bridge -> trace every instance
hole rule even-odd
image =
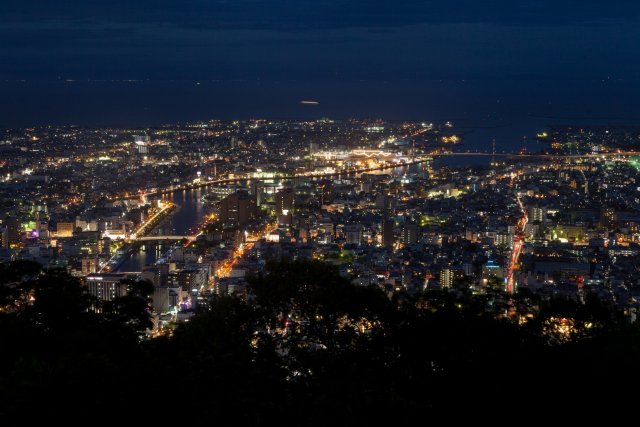
[[[358,157],[375,158],[406,157],[400,155],[396,152],[378,149],[354,149],[347,151],[346,150],[340,151],[321,151],[313,153],[312,157],[321,158],[327,160],[346,160]]]
[[[630,156],[640,156],[640,151],[625,151],[613,152],[595,153],[573,154],[562,154],[540,153],[520,153],[504,152],[498,153],[475,151],[476,152],[469,151],[467,152],[435,152],[428,155],[435,157],[462,156],[478,156],[530,158],[561,159],[582,159],[608,157],[616,157],[621,156],[625,157]]]
[[[435,151],[430,153],[423,153],[405,158],[400,162],[386,163],[378,166],[344,170],[318,174],[309,172],[290,175],[267,177],[251,177],[247,176],[214,180],[193,184],[178,185],[126,197],[122,199],[129,199],[169,193],[182,190],[189,190],[206,187],[229,184],[245,181],[284,180],[300,178],[321,179],[387,169],[430,161],[435,157],[477,156],[494,157],[503,157],[517,159],[550,159],[554,160],[565,159],[582,159],[625,156],[640,156],[640,151],[626,151],[601,153],[569,154],[527,153],[470,151],[464,152],[441,152]],[[359,154],[368,155],[379,150],[359,150]]]
[[[179,241],[185,239],[189,241],[196,241],[196,236],[171,235],[160,235],[158,236],[149,236],[139,237],[134,240],[138,242],[141,241],[153,241],[174,240]]]

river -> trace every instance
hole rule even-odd
[[[192,234],[199,223],[207,212],[206,207],[202,201],[202,196],[206,193],[206,189],[199,188],[197,189],[177,191],[162,195],[162,199],[170,200],[180,208],[169,217],[150,234],[156,235],[188,235]],[[126,272],[130,272],[141,271],[145,265],[152,264],[168,249],[171,243],[161,242],[150,242],[144,245],[117,269],[117,271]]]
[[[151,233],[155,235],[190,235],[194,233],[196,228],[208,211],[202,200],[207,191],[206,187],[197,189],[176,191],[162,195],[163,199],[170,200],[180,208],[175,212]],[[150,242],[144,245],[119,267],[116,271],[125,272],[139,272],[146,265],[152,264],[168,250],[172,242]],[[415,164],[413,165],[391,169],[392,174],[398,176],[410,175],[424,171],[425,164]],[[470,164],[487,163],[489,158],[481,157],[465,156],[466,161]],[[435,167],[445,164],[449,165],[450,161],[435,159]],[[390,173],[389,169],[369,172],[379,174]],[[460,157],[456,157],[454,161],[459,165],[465,162]]]

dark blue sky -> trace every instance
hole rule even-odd
[[[54,122],[85,123],[172,121],[219,116],[304,116],[308,115],[413,117],[462,115],[472,109],[479,117],[488,114],[514,113],[513,106],[528,103],[522,114],[603,117],[634,119],[637,105],[634,100],[640,88],[640,1],[465,0],[434,1],[294,0],[66,0],[4,0],[0,23],[0,94],[5,99],[0,108],[0,126]],[[310,97],[322,103],[317,110],[303,110],[296,101]],[[131,80],[146,82],[71,82],[66,80]]]

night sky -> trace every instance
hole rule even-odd
[[[640,4],[635,1],[480,1],[474,0],[428,1],[193,0],[27,1],[4,0],[0,21],[0,96],[0,126],[51,123],[99,124],[104,123],[139,124],[210,118],[279,117],[369,117],[467,120],[470,126],[486,120],[489,125],[501,126],[541,116],[635,122],[640,84]],[[302,98],[320,101],[319,106],[300,105]]]

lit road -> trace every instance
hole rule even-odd
[[[197,236],[193,235],[160,235],[156,236],[150,236],[138,237],[134,240],[139,241],[152,241],[173,240],[182,240],[186,239],[187,240],[192,241],[196,240]]]
[[[518,268],[519,261],[524,239],[524,230],[528,220],[528,216],[525,208],[519,195],[517,197],[518,204],[523,215],[519,220],[516,229],[516,234],[514,235],[513,248],[507,276],[507,292],[510,294],[514,293],[515,287],[514,271]]]
[[[237,248],[236,247],[231,255],[216,271],[215,276],[220,278],[225,277],[229,277],[231,271],[241,257],[244,255],[245,251],[252,249],[254,242],[262,238],[265,238],[271,231],[277,227],[277,223],[267,223],[262,230],[258,231],[246,236],[246,242],[242,244]]]
[[[227,259],[222,266],[218,268],[215,275],[220,278],[225,277],[229,277],[231,271],[238,261],[244,254],[244,251],[252,248],[254,243],[246,243],[241,245],[237,248],[235,248],[230,258]]]

